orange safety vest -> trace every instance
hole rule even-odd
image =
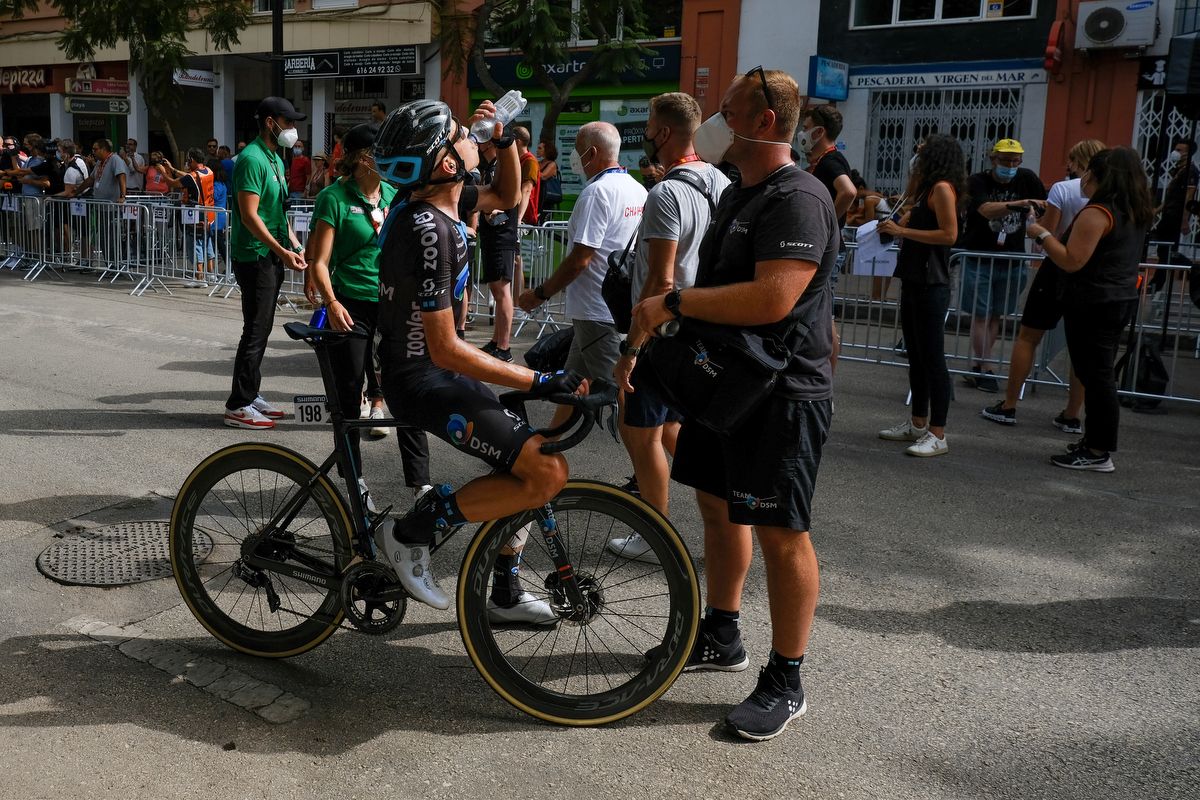
[[[200,189],[200,197],[196,198],[185,197],[185,201],[199,206],[214,207],[215,203],[214,185],[215,177],[213,171],[202,165],[196,172],[189,173]],[[216,211],[209,211],[207,215],[207,222],[210,226],[216,221]]]

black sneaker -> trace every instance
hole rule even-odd
[[[976,377],[975,388],[986,393],[998,393],[999,389],[998,381],[992,370],[988,370],[977,378]]]
[[[742,643],[740,633],[736,633],[731,642],[723,643],[710,632],[701,628],[694,646],[683,669],[684,672],[714,671],[723,672],[743,672],[750,664]],[[646,660],[654,659],[661,646],[657,646],[646,653]]]
[[[768,740],[782,733],[790,721],[806,713],[807,707],[802,687],[793,690],[788,686],[784,677],[774,670],[765,667],[761,669],[756,688],[747,699],[735,707],[726,717],[725,724],[734,733],[743,738],[755,741]]]
[[[625,483],[619,488],[629,493],[640,497],[640,493],[636,476],[630,476]]]
[[[460,340],[466,340],[465,330],[459,329],[455,331],[457,336]]]
[[[1053,419],[1053,425],[1060,430],[1066,433],[1077,434],[1082,433],[1082,423],[1080,419],[1074,418],[1067,418],[1062,412]]]
[[[498,348],[497,342],[495,340],[491,340],[486,344],[480,347],[481,351],[489,355],[495,355]]]
[[[497,359],[510,364],[514,360],[510,349],[502,349],[496,346],[490,354]]]
[[[980,415],[986,419],[1005,425],[1015,425],[1017,421],[1015,408],[1009,409],[1004,408],[1004,401],[1000,401],[995,404],[981,410]]]
[[[1086,448],[1080,447],[1068,453],[1051,456],[1049,461],[1056,466],[1068,469],[1083,471],[1092,471],[1112,473],[1115,469],[1108,452],[1096,455]]]
[[[969,387],[975,388],[979,379],[982,375],[982,368],[977,366],[971,368],[971,373],[963,376],[963,383]]]

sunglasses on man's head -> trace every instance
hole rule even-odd
[[[745,73],[745,77],[750,78],[756,74],[760,80],[761,86],[768,109],[774,110],[774,100],[766,77],[764,68],[760,65],[752,69]]]

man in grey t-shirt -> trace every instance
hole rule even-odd
[[[730,181],[715,168],[699,160],[693,148],[693,138],[702,118],[698,101],[685,93],[669,93],[653,97],[644,140],[647,155],[663,164],[667,174],[649,192],[638,233],[636,262],[631,272],[633,302],[691,286],[695,282],[700,243],[710,223],[713,208]],[[633,322],[613,375],[625,391],[620,432],[631,459],[640,496],[666,516],[668,501],[668,474],[667,453],[673,453],[680,420],[633,372],[640,349],[650,337]],[[636,535],[611,540],[608,547],[618,555],[645,560],[654,558],[645,543]],[[683,178],[699,178],[696,186],[679,177],[685,171]]]
[[[123,203],[126,195],[126,182],[129,172],[128,168],[122,158],[114,154],[112,143],[107,139],[98,139],[93,144],[93,154],[97,163],[93,173],[84,184],[94,186],[93,197],[99,200],[107,200]]]

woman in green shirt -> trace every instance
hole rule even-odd
[[[315,304],[322,297],[327,307],[328,325],[339,332],[354,329],[367,333],[367,339],[351,338],[331,352],[338,403],[346,419],[360,419],[364,376],[368,376],[368,399],[382,403],[382,394],[374,378],[373,352],[379,300],[378,235],[397,189],[380,180],[370,153],[379,127],[372,122],[353,127],[343,138],[343,156],[337,167],[341,177],[317,194],[306,251],[306,296]],[[426,434],[417,428],[400,427],[397,431],[406,482],[418,496],[429,487],[428,446]],[[359,429],[350,430],[350,444],[356,470],[362,476]],[[375,511],[361,476],[358,483],[371,511]]]

